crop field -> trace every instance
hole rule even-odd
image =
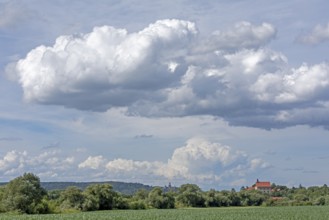
[[[313,220],[329,220],[329,206],[315,207],[316,206],[308,207],[257,207],[235,208],[217,208],[183,209],[161,210],[118,210],[108,211],[88,212],[84,212],[69,214],[30,215],[16,215],[0,214],[0,220],[18,220],[22,219],[33,220],[39,219],[46,220],[85,220],[89,219],[106,220],[182,220],[255,220]]]

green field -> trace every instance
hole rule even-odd
[[[309,206],[307,207],[257,207],[235,208],[204,208],[161,210],[118,210],[108,211],[88,212],[69,214],[30,215],[13,215],[1,214],[0,219],[7,220],[33,219],[52,220],[68,219],[69,220],[87,220],[92,219],[103,220],[107,219],[124,220],[132,219],[137,220],[241,220],[300,220],[329,220],[329,206]]]

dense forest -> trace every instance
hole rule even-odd
[[[329,205],[329,188],[327,185],[310,187],[306,188],[302,186],[290,188],[283,186],[272,184],[272,189],[270,193],[265,193],[255,190],[247,190],[243,188],[237,192],[235,189],[218,191],[216,190],[202,191],[199,186],[192,184],[184,184],[177,188],[170,188],[152,187],[148,190],[144,188],[139,189],[133,194],[125,194],[115,191],[110,183],[98,183],[90,184],[83,189],[76,186],[68,186],[64,189],[59,189],[47,190],[41,185],[40,180],[37,176],[31,173],[27,173],[14,179],[8,183],[0,187],[0,212],[26,213],[29,214],[63,213],[79,211],[112,210],[110,209],[146,209],[150,208],[163,209],[168,209],[186,207],[217,207],[240,206],[272,206],[317,205]]]

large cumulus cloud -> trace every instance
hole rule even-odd
[[[105,110],[113,106],[126,106],[141,99],[152,99],[157,97],[156,91],[162,88],[170,87],[179,77],[179,70],[176,63],[186,52],[190,40],[196,33],[195,25],[191,22],[175,20],[161,20],[139,32],[129,34],[125,29],[117,29],[108,26],[96,27],[91,33],[84,35],[58,37],[53,47],[40,46],[30,52],[25,59],[21,60],[17,63],[16,70],[19,76],[19,80],[24,90],[24,96],[26,100],[47,104],[57,104],[80,109]]]
[[[116,107],[125,107],[128,114],[150,117],[201,115],[205,114],[225,118],[230,124],[269,128],[305,124],[315,126],[327,126],[328,117],[329,67],[328,63],[309,65],[305,63],[298,67],[293,68],[289,66],[288,59],[281,53],[271,49],[266,45],[276,37],[276,30],[271,24],[265,23],[255,25],[244,21],[227,30],[214,32],[210,37],[201,37],[194,23],[180,20],[160,20],[137,32],[129,34],[127,30],[114,28],[109,26],[97,27],[90,33],[84,35],[60,36],[52,47],[40,46],[28,53],[26,57],[16,63],[15,72],[23,89],[25,100],[31,102],[60,105],[84,110],[101,111]]]

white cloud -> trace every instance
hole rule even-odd
[[[271,165],[263,160],[259,158],[254,158],[256,159],[252,159],[250,162],[250,166],[252,170],[255,170],[261,168],[269,168]]]
[[[261,75],[256,82],[252,88],[252,89],[256,94],[257,98],[263,101],[278,103],[292,103],[306,101],[318,100],[327,99],[326,94],[329,90],[329,65],[325,63],[315,65],[311,66],[304,64],[297,69],[293,69],[290,73],[281,72],[283,73]]]
[[[26,151],[20,151],[14,150],[6,153],[4,157],[0,161],[0,172],[2,176],[1,180],[9,180],[6,178],[12,178],[20,175],[25,172],[33,172],[38,175],[46,176],[47,173],[52,175],[48,175],[49,178],[55,177],[59,175],[67,172],[71,167],[74,162],[74,156],[66,157],[59,151],[49,150],[51,151],[45,151],[39,154],[30,154]]]
[[[26,58],[17,62],[15,70],[24,92],[25,100],[36,103],[61,105],[82,110],[103,111],[110,109],[123,107],[128,115],[138,115],[148,117],[175,117],[197,115],[210,115],[223,118],[231,124],[265,128],[283,127],[302,124],[324,126],[328,118],[324,113],[328,111],[326,107],[318,103],[328,101],[329,77],[329,65],[325,63],[310,65],[304,64],[296,68],[291,68],[286,57],[281,53],[265,47],[276,36],[276,31],[272,24],[264,23],[257,25],[242,21],[226,31],[218,31],[206,39],[197,37],[197,28],[193,22],[178,20],[160,20],[138,32],[130,33],[123,29],[118,29],[107,26],[97,27],[89,34],[58,37],[53,47],[40,46],[29,52]],[[315,120],[310,117],[299,121],[290,117],[294,112],[312,112],[316,106],[326,120]]]
[[[16,67],[24,93],[25,100],[43,103],[58,104],[81,109],[105,110],[113,106],[124,106],[143,98],[147,92],[171,85],[179,75],[175,74],[178,70],[171,63],[179,63],[175,61],[183,56],[191,37],[197,33],[194,24],[186,21],[172,20],[160,20],[139,32],[128,34],[126,30],[107,26],[97,27],[89,34],[78,36],[60,36],[53,47],[40,46],[30,52],[25,59],[19,61]],[[63,95],[67,97],[63,100]]]
[[[126,171],[130,172],[131,171],[136,171],[141,169],[143,170],[146,168],[150,167],[150,165],[149,163],[136,161],[130,160],[120,159],[116,159],[114,160],[109,162],[106,166],[108,170],[115,172]]]
[[[14,150],[7,152],[1,160],[0,158],[0,171],[7,172],[9,171],[7,170],[11,170],[25,166],[24,165],[24,161],[26,160],[27,156],[27,152],[25,151],[21,152]]]
[[[193,182],[205,185],[212,183],[217,183],[230,182],[235,176],[237,171],[240,177],[267,168],[269,164],[258,158],[251,159],[246,153],[234,150],[228,146],[224,146],[218,143],[212,143],[200,138],[194,138],[187,141],[186,146],[178,148],[174,151],[171,157],[167,162],[155,161],[138,161],[120,158],[108,161],[105,165],[97,167],[97,171],[103,173],[102,176],[109,176],[115,180],[131,181],[135,180],[150,184],[153,184],[159,180],[164,181],[170,181],[182,183],[187,182]],[[92,159],[101,158],[104,163],[102,156],[90,157],[81,164],[89,163]],[[79,168],[86,168],[87,166],[79,164]]]
[[[101,167],[105,162],[105,158],[104,160],[103,156],[94,156],[96,157],[89,156],[86,160],[78,165],[79,168],[86,168],[97,169]]]
[[[329,23],[328,23],[324,25],[316,25],[310,33],[299,36],[297,39],[299,42],[309,44],[317,44],[322,43],[326,41],[329,41]]]
[[[157,172],[162,175],[169,179],[182,178],[194,180],[199,180],[208,179],[219,180],[230,170],[234,168],[239,165],[247,165],[244,163],[248,160],[247,155],[239,151],[235,151],[228,146],[223,146],[218,143],[211,143],[203,139],[195,138],[187,141],[186,146],[176,149],[173,153],[172,157],[169,159],[167,164],[164,164],[163,168]],[[247,172],[247,166],[245,171]]]

